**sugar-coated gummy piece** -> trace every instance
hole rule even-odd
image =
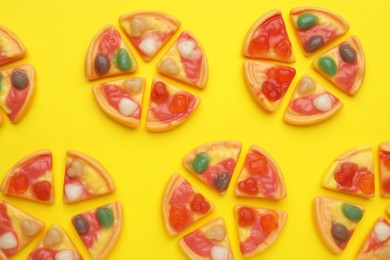
[[[114,27],[113,25],[108,24],[98,31],[92,40],[89,46],[85,59],[84,68],[86,77],[90,80],[100,79],[101,78],[114,76],[126,73],[131,73],[136,71],[138,66],[134,57],[130,49],[121,37],[118,31]],[[104,39],[105,43],[101,43],[102,39]]]
[[[199,105],[200,98],[176,87],[165,81],[159,78],[155,78],[152,83],[152,87],[147,116],[146,121],[146,129],[151,132],[161,132],[170,130],[180,125],[186,121],[193,113]],[[156,84],[163,84],[165,87],[164,93],[167,97],[162,102],[156,103],[153,98],[157,92],[154,91]],[[174,109],[175,105],[181,106],[185,111],[177,111]],[[175,100],[175,96],[179,96],[185,99],[185,101],[181,100]]]
[[[294,62],[295,60],[294,54],[292,48],[282,16],[280,10],[272,10],[259,18],[252,26],[248,32],[243,43],[242,52],[244,56],[252,58],[274,60],[284,62]]]
[[[125,14],[119,17],[119,23],[129,39],[141,56],[144,61],[151,61],[170,39],[178,29],[180,25],[180,21],[176,18],[160,11],[147,10],[145,11],[136,11]]]
[[[291,9],[290,16],[294,29],[298,37],[305,56],[310,56],[317,51],[329,45],[328,44],[342,35],[349,29],[349,25],[342,17],[335,13],[326,9],[315,7],[299,7]]]
[[[201,227],[186,235],[179,240],[179,245],[185,254],[191,259],[195,259],[226,260],[233,260],[233,255],[228,237],[226,226],[223,218],[218,218],[209,222]]]
[[[240,174],[237,180],[235,191],[235,195],[241,197],[253,197],[273,199],[279,200],[285,198],[287,194],[285,183],[282,173],[276,161],[266,151],[255,145],[251,145],[246,156],[246,158]],[[245,185],[245,183],[249,178],[253,178],[254,182],[254,188],[256,192],[250,193],[241,191],[240,188]],[[251,173],[249,168],[259,171]],[[265,161],[266,165],[262,165]],[[253,158],[255,157],[261,157],[259,158]]]
[[[290,103],[284,114],[284,121],[289,124],[294,125],[310,125],[325,121],[335,115],[343,107],[343,103],[339,99],[329,92],[310,77],[306,75],[299,81],[291,98]]]
[[[378,156],[379,166],[379,174],[380,186],[381,196],[385,198],[390,197],[390,142],[382,142],[379,146],[379,152]]]
[[[92,198],[113,192],[115,189],[115,184],[106,168],[95,159],[90,156],[80,152],[69,150],[71,151],[67,151],[65,172],[63,194],[63,199],[64,203],[73,203]]]
[[[361,197],[368,198],[374,197],[375,193],[375,184],[374,165],[373,152],[371,146],[362,146],[350,150],[337,157],[325,173],[322,180],[322,186],[328,189]]]
[[[140,123],[145,86],[145,78],[133,77],[104,83],[97,85],[92,89],[96,100],[100,108],[112,119],[128,127],[138,127]]]
[[[50,150],[39,150],[24,157],[11,167],[5,176],[0,186],[0,191],[7,195],[21,198],[47,204],[52,204],[54,200],[54,195],[52,175],[52,154]],[[14,182],[18,184],[16,190],[14,186]]]
[[[224,195],[230,184],[231,178],[240,154],[242,146],[239,142],[227,140],[215,141],[201,145],[188,153],[183,159],[183,165],[187,170],[213,190],[217,191],[220,195]],[[199,157],[204,155],[208,156],[208,158],[201,158]],[[204,165],[204,167],[199,168],[200,163]],[[218,177],[220,176],[226,176],[224,177]]]
[[[349,205],[361,211],[361,215],[363,216],[365,210],[362,205],[354,203],[322,196],[315,197],[313,209],[314,220],[319,236],[328,249],[335,254],[339,254],[344,251],[360,220],[349,220],[342,210],[343,205]],[[344,235],[343,230],[347,231]],[[337,240],[342,238],[343,241]]]
[[[10,30],[4,26],[0,24],[0,65],[1,65],[18,60],[22,58],[26,55],[26,50],[23,44],[19,38]]]
[[[208,65],[205,52],[200,43],[193,33],[189,31],[183,31],[167,52],[161,59],[157,65],[157,70],[162,74],[171,78],[182,82],[194,87],[200,88],[204,88],[206,85],[208,77]]]

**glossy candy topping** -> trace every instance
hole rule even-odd
[[[229,173],[221,173],[216,176],[213,183],[215,188],[220,192],[224,191],[228,188],[230,181],[231,177]]]
[[[255,195],[259,193],[259,190],[256,178],[250,177],[246,179],[240,182],[239,181],[238,188],[241,192],[246,193],[250,195]]]
[[[338,244],[341,244],[348,241],[350,236],[349,233],[348,229],[343,225],[338,223],[336,223],[332,225],[331,230],[331,234]]]
[[[358,222],[362,219],[363,215],[363,211],[360,208],[350,204],[343,203],[342,206],[342,211],[345,217],[354,222]]]
[[[316,89],[316,84],[312,78],[308,77],[303,77],[299,82],[297,86],[297,90],[300,95],[306,95],[312,92]]]
[[[18,70],[13,70],[11,76],[11,80],[12,86],[19,90],[22,90],[29,86],[29,80],[27,75],[24,71]]]
[[[110,67],[110,61],[107,55],[103,53],[101,53],[97,55],[94,62],[95,69],[97,73],[97,74],[102,75],[106,74],[109,71]]]
[[[35,235],[39,232],[41,228],[38,222],[30,220],[31,219],[23,219],[20,224],[22,231],[23,235],[28,236],[26,237],[31,237]]]
[[[51,228],[47,233],[43,241],[43,244],[48,247],[51,247],[59,245],[63,241],[64,237],[60,230],[59,230],[56,228]]]
[[[329,76],[333,76],[336,74],[337,70],[337,65],[336,63],[332,58],[328,57],[321,57],[318,61],[318,65],[321,70]]]
[[[383,242],[389,239],[390,235],[390,228],[386,223],[382,222],[377,222],[375,226],[374,227],[374,231],[375,237],[378,242]]]
[[[239,226],[244,227],[252,226],[256,221],[256,212],[251,208],[247,207],[243,206],[245,207],[240,207],[238,211],[238,222]]]
[[[51,194],[52,184],[48,181],[42,181],[35,183],[32,185],[32,189],[37,198],[42,201],[46,201],[50,200],[51,196]]]
[[[11,189],[12,192],[18,193],[22,193],[26,192],[29,186],[28,178],[26,174],[24,173],[19,173],[21,172],[14,174],[10,179],[10,183],[9,185]]]
[[[114,221],[114,218],[112,209],[108,208],[99,208],[97,211],[97,217],[101,226],[104,228],[109,228],[113,225]]]
[[[172,103],[168,106],[168,110],[172,113],[184,113],[188,110],[190,102],[187,95],[181,93],[177,93],[173,95]]]
[[[202,173],[208,166],[211,159],[211,157],[208,153],[204,152],[200,152],[195,158],[192,164],[192,166],[195,172],[198,173]]]
[[[81,215],[77,215],[79,216],[74,217],[73,222],[73,224],[75,228],[79,235],[86,235],[88,233],[89,229],[89,224],[85,217]]]
[[[169,98],[169,94],[164,83],[159,81],[154,84],[151,94],[151,100],[156,103],[158,104],[162,104],[163,103]]]
[[[351,187],[353,183],[353,179],[359,167],[356,163],[350,162],[344,162],[340,165],[339,165],[336,171],[334,176],[337,183],[343,186],[350,187]]]
[[[210,205],[201,194],[197,193],[199,194],[195,194],[190,204],[190,206],[191,210],[198,213],[205,214],[210,210]]]
[[[357,54],[356,50],[351,47],[348,43],[345,43],[339,46],[339,53],[343,61],[344,61],[351,64],[355,63],[357,59]]]
[[[132,65],[128,52],[124,49],[120,48],[122,49],[118,49],[116,55],[116,60],[118,67],[121,71],[127,71],[131,69]]]
[[[308,52],[313,52],[321,48],[324,44],[324,38],[320,35],[315,35],[317,36],[312,36],[304,45],[304,49]]]
[[[212,240],[216,240],[214,241],[220,242],[224,240],[226,235],[226,232],[223,226],[217,225],[218,226],[213,226],[212,228],[207,230],[205,233],[206,238]]]
[[[310,13],[305,13],[307,14],[303,14],[300,16],[299,17],[297,21],[297,25],[300,30],[305,30],[310,28],[319,21],[318,17]]]

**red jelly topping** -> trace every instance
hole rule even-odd
[[[201,231],[197,230],[189,234],[184,237],[184,241],[191,250],[198,255],[202,257],[211,257],[211,248],[213,247],[213,243],[210,242]]]
[[[169,97],[169,94],[164,83],[162,82],[156,82],[153,86],[153,88],[151,94],[151,99],[154,103],[161,104],[165,102]]]
[[[341,58],[339,58],[339,62],[338,69],[335,80],[339,85],[342,89],[348,92],[352,87],[355,82],[359,70],[359,66],[357,62],[353,63],[354,64],[347,63]]]
[[[246,207],[245,206],[239,208],[237,213],[238,215],[238,222],[239,226],[244,227],[253,226],[256,220],[256,212],[252,208]]]
[[[210,209],[210,205],[201,194],[195,194],[190,204],[190,209],[191,207],[192,211],[203,214],[206,214]]]
[[[102,88],[106,96],[108,102],[112,107],[118,111],[119,111],[119,104],[122,98],[126,98],[131,100],[138,105],[138,109],[131,115],[128,117],[134,117],[132,118],[140,119],[141,115],[141,109],[137,102],[134,99],[128,92],[118,86],[111,84],[106,84],[102,86]]]
[[[6,104],[10,111],[7,116],[13,121],[18,116],[20,111],[24,105],[25,103],[26,98],[29,92],[30,88],[28,85],[25,89],[21,90],[15,89],[17,88],[12,87],[9,92],[6,100]]]
[[[276,101],[282,98],[285,94],[290,84],[296,73],[295,69],[286,67],[280,67],[274,67],[268,70],[267,73],[268,79],[263,82],[262,87],[262,91],[266,98],[270,101]]]
[[[191,82],[195,83],[199,80],[201,73],[203,58],[201,54],[199,57],[195,58],[185,58],[181,56],[181,61],[184,67],[184,70],[187,77]],[[197,46],[197,42],[189,35],[184,32],[183,32],[177,41],[177,43],[190,40],[191,41]],[[194,51],[199,52],[197,53],[202,54],[201,49],[199,47],[195,47]]]
[[[109,58],[110,60],[114,57],[115,52],[120,46],[121,41],[121,37],[118,31],[114,30],[110,30],[106,32],[105,32],[99,43],[98,48],[98,53],[102,53],[106,54]]]
[[[41,181],[33,184],[32,187],[33,192],[38,199],[42,201],[49,201],[51,198],[51,194],[52,184],[48,181]]]
[[[2,253],[9,257],[13,256],[18,250],[19,243],[18,238],[16,233],[13,229],[12,222],[11,218],[8,216],[7,211],[7,207],[4,203],[0,203],[0,236],[4,234],[9,232],[13,234],[17,241],[17,244],[15,248],[9,249],[0,249]]]
[[[80,235],[80,237],[87,248],[91,248],[96,241],[98,237],[98,234],[101,229],[101,227],[98,220],[96,215],[95,212],[91,212],[83,214],[83,216],[87,221],[89,225],[89,229],[87,234],[85,235]]]
[[[292,101],[289,106],[292,110],[300,114],[308,116],[324,113],[316,108],[313,102],[314,99],[320,95],[325,94],[323,93],[319,94],[315,94],[298,98]],[[335,97],[330,93],[326,92],[324,92],[330,96],[332,103],[332,107],[333,107],[340,101]]]

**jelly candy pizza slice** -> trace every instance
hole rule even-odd
[[[253,197],[273,199],[277,200],[282,199],[286,196],[286,189],[283,177],[281,171],[276,162],[268,153],[259,147],[252,145],[247,153],[243,167],[237,181],[235,192],[236,196],[243,197]]]
[[[157,70],[162,74],[195,87],[200,88],[204,88],[206,84],[208,76],[208,66],[205,52],[194,34],[189,31],[183,31],[176,41],[160,61],[157,65]]]
[[[379,145],[379,168],[380,182],[380,186],[381,196],[385,198],[390,196],[390,142],[384,142]]]
[[[123,219],[122,212],[122,205],[118,200],[109,204],[84,212],[77,215],[72,218],[72,223],[82,241],[89,252],[93,259],[105,259],[115,244],[121,232]]]
[[[375,179],[374,172],[373,153],[370,146],[363,146],[351,150],[337,157],[323,177],[322,184],[325,188],[361,197],[372,198],[375,194]]]
[[[48,150],[42,150],[33,153],[23,158],[10,169],[2,181],[0,188],[2,192],[8,195],[38,202],[49,204],[53,203],[54,197],[52,170],[52,153]]]
[[[122,15],[119,19],[119,23],[131,42],[139,53],[144,61],[149,61],[155,57],[155,56],[178,29],[180,25],[180,21],[171,15],[158,11],[137,11]]]
[[[77,202],[113,192],[115,189],[115,185],[109,173],[98,161],[91,157],[82,153],[75,151],[67,151],[66,164],[63,195],[63,201],[66,203],[72,203]]]
[[[26,50],[23,44],[20,40],[15,34],[5,27],[1,25],[0,26],[0,65],[2,65],[19,59],[25,56],[26,52]]]
[[[309,125],[325,121],[334,115],[343,107],[343,103],[337,98],[308,76],[303,76],[301,80],[299,81],[293,94],[290,102],[285,112],[284,117],[284,122],[294,125]]]
[[[129,78],[111,82],[107,82],[96,86],[93,88],[93,92],[99,106],[109,117],[122,124],[129,127],[135,127],[139,126],[142,112],[142,107],[145,85],[145,78]]]
[[[12,122],[15,123],[19,122],[26,112],[31,102],[32,98],[35,88],[35,71],[32,65],[19,65],[17,66],[0,71],[0,106],[4,111]],[[2,121],[0,118],[0,123]]]
[[[331,252],[338,254],[342,253],[346,247],[364,213],[364,207],[358,204],[320,196],[315,198],[314,207],[314,216],[315,224],[318,230],[319,235],[323,242]]]
[[[95,36],[91,42],[85,58],[85,74],[88,79],[91,80],[118,75],[126,73],[130,73],[136,71],[137,65],[135,58],[129,48],[123,40],[119,32],[111,25],[105,25]]]
[[[296,73],[295,69],[291,67],[271,64],[246,60],[244,63],[244,78],[247,86],[253,98],[266,110],[270,112],[277,110]]]
[[[44,227],[44,223],[41,221],[17,208],[3,201],[0,201],[0,216],[1,220],[0,225],[1,230],[0,241],[0,259],[10,259],[16,254],[40,233]]]
[[[284,62],[294,62],[295,59],[290,40],[288,36],[285,24],[280,11],[278,10],[273,10],[259,18],[253,25],[247,34],[243,44],[242,52],[244,56],[251,58],[266,59]]]
[[[82,257],[63,228],[61,226],[54,224],[48,230],[45,235],[40,241],[32,252],[28,255],[27,260],[37,260],[48,259],[63,260],[67,259],[72,260],[82,260]]]
[[[173,86],[167,82],[157,78],[155,78],[152,84],[149,106],[146,122],[146,128],[148,131],[157,132],[166,131],[176,127],[185,122],[197,107],[200,101],[200,98]]]
[[[187,154],[183,159],[184,167],[191,173],[212,189],[218,192],[219,194],[224,195],[229,186],[238,158],[242,148],[241,143],[233,141],[216,141],[199,146]]]
[[[233,260],[233,256],[230,244],[228,237],[225,223],[222,218],[218,218],[209,222],[203,226],[188,234],[179,240],[179,244],[181,248],[187,256],[191,259],[218,260],[218,259]]]
[[[240,251],[243,256],[248,257],[255,255],[263,251],[273,244],[280,235],[287,220],[287,214],[285,211],[250,207],[241,205],[237,205],[234,210],[236,218],[240,245]]]
[[[385,218],[381,217],[377,219],[377,220],[374,226],[365,240],[360,249],[356,259],[359,260],[385,260],[390,258],[390,224]]]
[[[178,174],[174,174],[169,181],[165,189],[162,202],[162,213],[165,226],[170,237],[173,237],[190,225],[211,212],[214,208],[214,205],[201,194],[186,180]]]
[[[365,76],[365,57],[359,40],[357,36],[353,36],[340,44],[321,55],[319,58],[313,61],[312,67],[341,90],[350,95],[354,95],[357,93],[361,86]]]
[[[308,56],[325,46],[345,33],[349,28],[348,23],[340,16],[328,10],[314,7],[300,7],[294,8],[290,11],[290,16],[292,23],[300,42],[302,48],[305,55]]]

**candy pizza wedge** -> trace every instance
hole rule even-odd
[[[235,195],[241,197],[252,197],[272,199],[278,200],[283,199],[286,195],[286,189],[283,177],[281,171],[276,162],[269,154],[258,146],[252,145],[247,153],[243,167],[237,180],[237,184],[235,190]]]
[[[305,55],[308,56],[320,49],[328,45],[332,41],[338,38],[346,32],[349,28],[349,24],[341,17],[337,14],[326,9],[314,7],[300,7],[294,8],[290,11],[290,16],[293,26],[298,37],[302,48]]]
[[[324,121],[335,115],[343,107],[343,103],[340,100],[317,83],[309,76],[303,76],[298,83],[287,108],[284,115],[284,121],[289,124],[296,125],[310,125]]]
[[[48,259],[63,260],[67,259],[72,260],[82,260],[82,257],[72,242],[68,235],[62,227],[54,223],[48,230],[45,235],[37,245],[33,251],[28,255],[27,260],[37,260]]]
[[[135,58],[127,45],[123,40],[120,33],[110,24],[103,27],[95,36],[91,42],[85,58],[85,74],[88,79],[91,80],[118,75],[126,73],[130,73],[136,71],[137,65]]]
[[[24,57],[26,53],[26,50],[23,44],[17,36],[11,31],[7,28],[1,25],[0,26],[0,65],[2,65],[19,59]]]
[[[159,62],[157,65],[157,70],[162,74],[197,88],[204,88],[206,84],[208,76],[208,66],[205,52],[197,39],[193,33],[189,31],[183,31],[176,41]]]
[[[364,207],[358,204],[335,199],[326,197],[319,196],[315,198],[314,207],[314,219],[319,235],[323,242],[332,253],[339,254],[343,252],[352,236],[358,224],[362,218],[364,213]]]
[[[357,36],[353,36],[340,44],[321,55],[321,56],[312,62],[312,67],[341,90],[351,96],[356,94],[360,88],[364,80],[365,74],[365,57],[359,40]]]
[[[384,217],[379,217],[376,222],[360,249],[356,259],[359,260],[385,260],[390,258],[390,224]]]
[[[169,181],[164,191],[162,203],[162,211],[163,219],[167,232],[170,237],[174,236],[196,221],[208,214],[214,209],[214,205],[201,194],[186,180],[178,174],[174,174]]]
[[[253,98],[267,111],[272,112],[278,109],[282,100],[296,73],[295,69],[291,67],[272,64],[247,60],[244,63],[244,78],[247,86]]]
[[[171,15],[158,11],[147,10],[149,11],[138,11],[125,14],[120,17],[119,20],[120,25],[127,35],[129,39],[141,56],[144,61],[149,61],[155,57],[155,56],[178,29],[180,25],[180,21]]]
[[[48,150],[40,150],[29,155],[23,158],[10,169],[3,180],[0,187],[1,191],[7,195],[43,203],[50,204],[54,201],[54,194],[52,176],[52,153]]]
[[[16,254],[24,247],[41,232],[44,227],[44,223],[36,218],[13,206],[3,201],[0,201],[0,216],[1,220],[0,227],[1,225],[0,245],[0,259],[7,259],[12,258]]]
[[[20,121],[27,111],[32,99],[33,94],[35,89],[35,71],[33,65],[20,65],[0,71],[0,106],[4,111],[12,122],[16,123]],[[0,118],[0,123],[2,121]]]
[[[287,214],[285,211],[250,207],[242,205],[237,205],[234,210],[236,218],[240,245],[240,251],[243,256],[248,257],[255,255],[263,251],[273,244],[280,235],[287,220]]]
[[[200,101],[200,98],[195,96],[176,87],[160,79],[156,78],[153,80],[149,105],[146,122],[146,130],[153,132],[158,132],[170,130],[185,122],[197,107]]]
[[[95,159],[85,154],[75,151],[67,151],[66,162],[63,196],[63,201],[66,203],[72,203],[77,202],[113,192],[115,189],[115,185],[108,171]]]
[[[384,142],[379,145],[379,170],[380,186],[381,196],[385,198],[390,197],[390,142]]]
[[[110,117],[116,121],[128,127],[135,127],[139,126],[142,112],[142,107],[145,85],[145,78],[131,78],[108,82],[98,85],[93,88],[93,92],[96,100],[101,109]]]
[[[122,205],[118,200],[109,204],[84,212],[77,215],[72,218],[72,223],[82,241],[88,250],[93,259],[105,259],[112,249],[119,237],[122,227],[123,220],[122,211]]]
[[[179,240],[179,244],[181,248],[188,257],[189,259],[210,260],[222,259],[229,260],[234,260],[230,244],[228,237],[225,223],[223,218],[218,218],[209,222],[203,226],[188,234]]]
[[[241,143],[233,141],[216,141],[201,145],[190,152],[183,158],[183,163],[185,168],[209,187],[222,195],[224,195],[229,186],[236,164],[242,148]]]
[[[248,32],[245,38],[242,49],[243,55],[250,58],[274,60],[284,62],[294,62],[295,59],[291,44],[281,12],[278,10],[273,10],[260,17],[253,25]]]
[[[375,193],[375,182],[374,169],[373,154],[371,146],[362,146],[353,149],[336,158],[325,174],[322,180],[322,186],[329,189],[357,196],[368,198],[374,197]]]

